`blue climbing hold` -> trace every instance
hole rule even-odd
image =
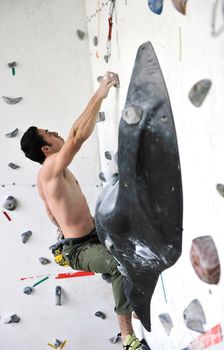
[[[163,0],[148,0],[148,5],[151,11],[156,14],[159,15],[162,13],[163,5]]]

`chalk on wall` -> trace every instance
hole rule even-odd
[[[190,257],[191,263],[198,277],[203,281],[210,284],[218,284],[220,277],[220,264],[217,249],[215,244],[211,236],[203,236],[195,238],[192,242],[190,253]]]
[[[192,330],[197,332],[202,333],[204,332],[203,324],[206,324],[206,320],[204,312],[199,300],[195,299],[191,301],[191,302],[185,310],[184,309],[183,316],[186,327]]]

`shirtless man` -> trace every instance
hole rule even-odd
[[[24,134],[21,140],[21,148],[27,157],[34,161],[39,162],[42,166],[37,177],[37,184],[40,197],[44,201],[48,215],[61,231],[65,239],[64,240],[63,254],[66,260],[72,268],[100,273],[111,273],[112,286],[115,302],[115,310],[117,314],[121,332],[124,349],[129,350],[136,349],[140,350],[145,348],[135,336],[133,330],[131,322],[131,314],[132,310],[127,300],[123,290],[123,278],[117,268],[118,263],[104,246],[99,241],[87,202],[76,179],[69,169],[67,168],[83,144],[91,134],[95,126],[97,116],[104,98],[108,95],[110,88],[118,83],[118,78],[115,73],[107,72],[104,77],[95,93],[92,97],[81,115],[74,123],[66,141],[56,132],[51,132],[45,129],[39,129],[36,127],[30,127]]]

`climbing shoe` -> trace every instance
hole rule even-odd
[[[63,245],[63,241],[58,241],[58,242],[48,248],[51,250],[51,251],[54,257],[54,261],[61,266],[68,267],[69,265],[67,261],[65,259],[62,253]]]
[[[135,335],[134,332],[132,335],[128,335],[126,339],[125,343],[123,347],[124,350],[146,350],[148,349],[145,345],[141,343]]]

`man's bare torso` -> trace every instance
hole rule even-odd
[[[65,238],[71,238],[84,236],[92,231],[94,227],[94,225],[88,205],[79,185],[73,174],[67,168],[56,177],[54,177],[47,181],[45,176],[47,165],[44,164],[39,172],[37,180],[38,190],[41,197],[45,203],[46,206],[49,210],[61,229]]]

